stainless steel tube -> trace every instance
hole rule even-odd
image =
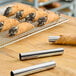
[[[54,42],[60,38],[60,36],[49,36],[48,38],[49,42]]]
[[[19,55],[19,59],[22,60],[31,59],[35,58],[44,57],[50,56],[59,55],[63,54],[64,50],[63,48],[58,48],[56,49],[52,49],[40,51],[32,52],[24,53],[20,53]]]
[[[42,71],[53,68],[56,66],[56,62],[52,61],[51,61],[49,62],[48,62],[36,65],[29,67],[17,70],[11,71],[11,76],[23,76],[27,75],[38,72]]]

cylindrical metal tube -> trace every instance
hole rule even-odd
[[[54,42],[60,38],[60,36],[49,36],[48,38],[49,42]]]
[[[19,56],[20,60],[23,60],[36,58],[49,56],[59,55],[63,54],[64,50],[63,48],[58,48],[56,49],[52,49],[40,51],[32,52],[24,53],[20,53]]]
[[[29,67],[17,70],[13,71],[11,71],[11,76],[22,76],[27,75],[38,72],[42,71],[53,68],[56,66],[56,62],[52,61],[48,62],[36,65]]]

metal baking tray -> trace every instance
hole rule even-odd
[[[3,32],[0,32],[0,48],[1,48],[14,43],[28,37],[34,35],[38,33],[46,30],[59,25],[68,21],[68,19],[64,17],[60,17],[60,19],[49,24],[39,27],[37,27],[27,32],[21,34],[17,36],[12,37],[8,37],[8,30]],[[0,8],[0,14],[4,14],[3,13],[6,7],[14,5],[12,4],[13,5],[8,5],[4,7]]]

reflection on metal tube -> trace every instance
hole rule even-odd
[[[63,54],[64,50],[63,48],[59,48],[55,49],[52,49],[40,51],[32,52],[24,53],[20,53],[19,55],[19,59],[22,60],[30,59],[42,57],[52,56],[59,55]]]
[[[36,65],[29,67],[17,70],[11,71],[11,76],[22,76],[27,75],[38,72],[42,71],[53,68],[56,66],[56,62],[52,61],[51,61],[49,62],[48,62]]]

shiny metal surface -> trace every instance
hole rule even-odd
[[[56,66],[56,62],[55,61],[52,61],[48,62],[36,65],[29,67],[17,70],[11,71],[11,76],[24,76],[34,73],[42,71],[53,68]]]
[[[63,54],[64,50],[63,48],[58,48],[56,49],[52,49],[39,51],[33,52],[21,53],[19,55],[19,59],[22,60],[32,59],[37,58],[50,56],[60,55]]]
[[[60,36],[49,36],[48,39],[49,42],[54,42],[60,38]]]

